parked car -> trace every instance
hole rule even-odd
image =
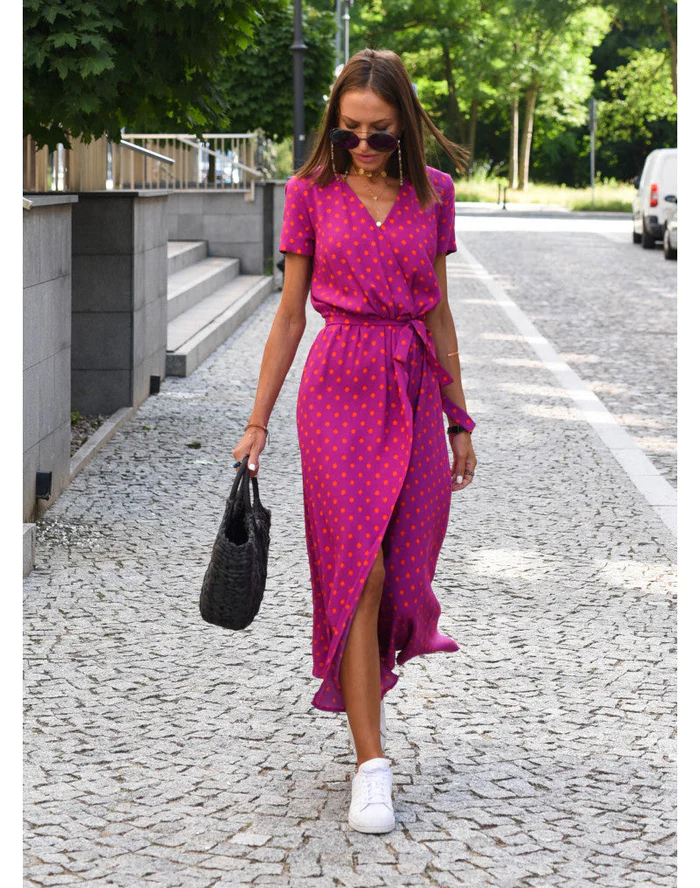
[[[672,213],[665,226],[664,237],[663,241],[664,245],[664,254],[666,259],[677,260],[677,201],[675,195],[669,195],[667,199],[675,205]]]
[[[634,180],[638,190],[633,199],[633,242],[642,244],[645,249],[654,248],[656,240],[663,240],[666,224],[674,209],[674,202],[667,200],[668,196],[675,196],[677,189],[677,148],[667,148],[653,150],[646,159],[641,176]]]

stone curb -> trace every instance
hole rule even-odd
[[[23,576],[26,577],[32,570],[34,566],[36,547],[36,523],[23,523]]]
[[[74,454],[70,461],[70,484],[75,478],[105,444],[112,438],[116,431],[130,419],[138,411],[138,406],[120,408],[107,419]]]
[[[565,208],[549,208],[545,209],[529,208],[518,209],[516,205],[508,206],[505,211],[500,204],[472,204],[464,202],[456,202],[456,215],[460,216],[479,215],[496,215],[504,213],[511,217],[520,218],[555,218],[606,219],[621,219],[632,220],[632,212],[620,211],[597,211],[569,210]]]
[[[71,458],[69,471],[70,475],[69,486],[100,449],[111,439],[117,430],[135,414],[139,407],[123,407],[111,415],[90,437]],[[36,552],[36,523],[23,523],[23,577],[27,577],[34,568]]]

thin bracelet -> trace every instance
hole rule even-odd
[[[248,428],[253,427],[259,428],[265,431],[266,433],[266,441],[270,440],[269,432],[267,427],[263,425],[258,424],[248,423],[245,430],[246,432]]]
[[[448,356],[453,356],[459,354],[459,351],[454,351],[456,352],[448,353]]]

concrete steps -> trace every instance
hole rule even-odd
[[[239,260],[221,257],[206,257],[168,275],[168,287],[167,291],[168,311],[167,317],[169,322],[187,310],[195,306],[202,300],[237,276],[240,264]]]
[[[167,270],[168,276],[187,266],[207,257],[207,241],[168,241],[168,265]]]
[[[240,274],[240,262],[236,258],[208,257],[206,241],[171,241],[168,245],[168,316],[166,374],[172,376],[188,376],[220,345],[224,342],[273,290],[272,276]]]

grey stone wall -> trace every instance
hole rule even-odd
[[[168,220],[169,240],[207,240],[209,255],[239,258],[241,262],[241,272],[245,274],[271,274],[270,260],[279,260],[277,249],[281,227],[280,201],[284,200],[284,183],[275,180],[256,183],[252,202],[242,194],[223,190],[203,192],[179,192],[171,194],[168,206]],[[270,247],[269,226],[268,213],[272,213],[272,242]]]
[[[282,256],[278,249],[281,235],[284,205],[285,195],[285,187],[286,181],[275,180],[272,184],[273,188],[273,242],[274,258],[275,264]]]
[[[32,207],[23,213],[23,522],[35,521],[70,483],[71,399],[71,212],[78,199],[75,195],[31,195]],[[36,500],[36,471],[52,472],[52,495],[50,500]]]
[[[123,406],[139,406],[150,394],[150,376],[165,377],[167,338],[167,255],[169,195],[167,191],[83,191],[73,214],[72,404],[84,414],[112,413]]]

